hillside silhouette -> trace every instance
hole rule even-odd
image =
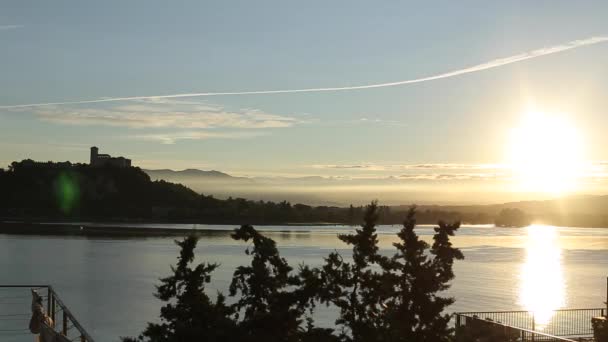
[[[95,167],[85,164],[24,161],[11,163],[7,170],[0,169],[0,187],[4,190],[0,200],[0,217],[6,220],[40,221],[77,220],[144,222],[159,222],[225,224],[308,224],[312,223],[355,224],[363,218],[364,206],[313,206],[285,201],[276,202],[229,197],[225,199],[216,198],[212,195],[199,193],[183,185],[160,180],[152,180],[150,175],[137,167],[121,168],[109,166]],[[603,210],[608,204],[608,196],[598,197],[570,197],[551,201],[534,201],[489,205],[435,206],[418,206],[417,221],[421,224],[433,224],[439,220],[458,221],[469,224],[497,224],[501,226],[520,226],[535,222],[563,226],[608,227],[608,219]],[[409,209],[410,204],[401,206],[380,206],[379,224],[400,224],[404,213]],[[238,178],[216,171],[185,170],[180,172],[183,176],[204,174],[210,178]],[[519,218],[508,216],[510,212],[518,212]],[[171,175],[176,171],[167,170]]]
[[[353,207],[312,206],[287,202],[254,201],[241,198],[218,199],[210,195],[200,194],[182,185],[159,180],[153,182],[149,175],[137,167],[123,168],[109,166],[95,167],[84,164],[56,163],[42,163],[26,160],[19,162],[13,162],[8,169],[0,172],[0,185],[4,191],[0,203],[0,216],[6,219],[17,219],[29,221],[58,220],[139,221],[172,222],[186,222],[228,224],[331,223],[354,224],[362,219],[364,206]],[[454,221],[464,218],[460,213],[424,210],[418,213],[418,223],[433,223],[441,219]],[[393,212],[390,207],[382,206],[380,210],[380,223],[399,224],[404,211]],[[469,214],[463,219],[475,222],[484,217],[477,214]]]

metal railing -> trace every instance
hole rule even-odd
[[[581,341],[569,338],[553,335],[546,333],[523,328],[510,325],[488,319],[484,319],[474,316],[460,316],[457,313],[456,340],[460,342],[479,341],[506,342],[534,342],[538,341],[545,342],[574,342]]]
[[[533,331],[553,336],[566,337],[593,337],[593,328],[591,323],[592,317],[605,316],[606,312],[606,308],[590,308],[588,309],[567,309],[555,310],[551,313],[550,318],[547,322],[539,322],[533,312],[522,311],[482,312],[463,312],[455,314],[456,326],[463,326],[467,319],[475,319],[516,328],[522,330]]]
[[[0,308],[4,309],[0,311],[0,322],[13,324],[13,326],[0,328],[0,339],[25,335],[33,335],[29,331],[29,320],[31,316],[31,303],[32,295],[29,289],[36,290],[45,301],[46,313],[54,323],[52,329],[70,341],[94,342],[94,340],[81,325],[72,313],[50,285],[0,285],[0,300]]]

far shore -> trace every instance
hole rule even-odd
[[[0,234],[21,235],[73,236],[139,237],[161,237],[184,236],[193,234],[203,236],[224,235],[231,232],[233,229],[217,229],[195,228],[197,224],[187,223],[173,223],[129,222],[30,222],[6,220],[0,222]],[[354,226],[337,223],[331,223],[323,222],[321,223],[292,223],[252,224],[259,227],[281,226],[290,227],[312,226],[337,227],[346,228]],[[216,223],[210,224],[201,223],[200,225],[218,225],[235,226],[232,228],[237,228],[239,224]],[[175,224],[192,225],[192,228],[170,228],[168,227]],[[156,225],[159,227],[148,227],[136,226],[141,224],[147,224]],[[284,230],[277,230],[276,232],[292,233],[298,231]],[[498,228],[492,225],[486,225],[488,229]],[[572,227],[584,229],[589,227]]]
[[[50,223],[44,222],[0,221],[0,234],[25,235],[46,235],[69,236],[106,236],[161,237],[194,235],[219,235],[233,231],[230,229],[223,230],[217,229],[175,228],[165,228],[139,227],[131,225],[127,223],[105,223],[53,222]],[[332,223],[288,223],[286,224],[257,224],[254,226],[307,226],[348,227],[347,225]],[[216,224],[219,225],[231,225],[229,224]],[[240,226],[235,224],[234,228]]]

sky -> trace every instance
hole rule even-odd
[[[403,179],[403,193],[437,192],[436,201],[447,191],[452,199],[474,190],[484,202],[503,199],[489,194],[512,192],[553,196],[557,192],[544,189],[523,189],[502,178],[511,178],[514,171],[506,167],[513,144],[512,132],[531,110],[557,116],[577,132],[582,148],[549,154],[587,164],[572,192],[601,194],[608,190],[604,161],[608,160],[606,81],[608,77],[608,42],[599,41],[562,51],[551,50],[572,42],[608,37],[607,1],[434,1],[430,2],[304,1],[102,1],[2,1],[0,9],[0,165],[23,159],[87,162],[89,146],[98,146],[102,152],[131,158],[136,166],[151,169],[215,169],[239,176],[264,177],[292,177],[319,176],[346,179]],[[352,90],[159,98],[151,96],[181,94],[351,87],[431,77],[489,63],[494,67],[411,84]],[[15,105],[84,101],[138,96],[133,100],[21,107]],[[543,52],[534,58],[519,60],[520,53]]]

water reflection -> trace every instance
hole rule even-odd
[[[543,329],[551,321],[555,310],[565,306],[565,285],[562,266],[561,248],[559,244],[559,234],[555,227],[534,225],[527,227],[526,259],[521,268],[520,278],[519,299],[520,304],[528,311],[533,313],[537,329]]]

